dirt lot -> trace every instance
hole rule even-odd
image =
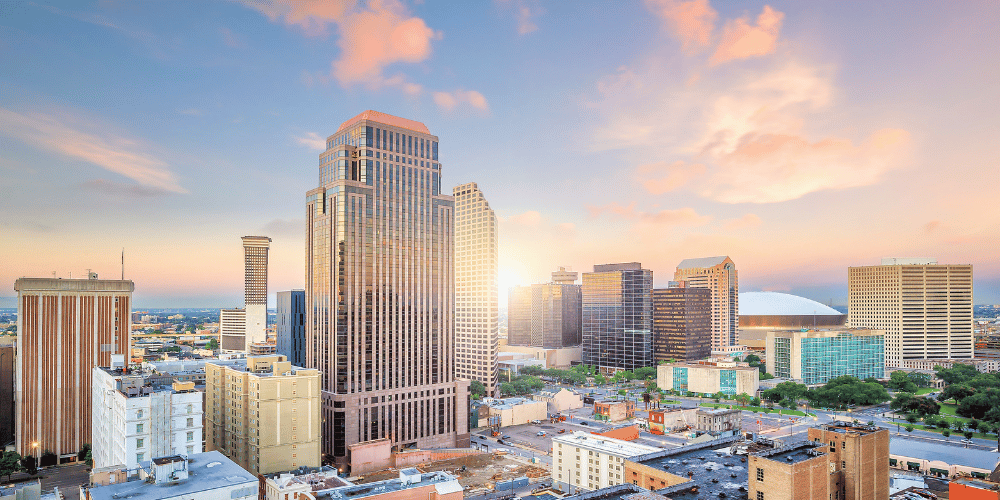
[[[460,483],[466,488],[466,492],[490,487],[496,482],[526,476],[530,478],[547,477],[550,473],[545,469],[533,466],[492,454],[480,454],[443,461],[421,464],[416,467],[422,472],[441,471],[447,472],[458,477]],[[366,475],[362,480],[355,481],[355,485],[398,478],[398,471],[393,469]],[[466,466],[466,472],[461,470],[462,466]]]

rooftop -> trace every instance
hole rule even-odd
[[[826,444],[809,441],[802,441],[779,448],[758,452],[753,455],[770,460],[779,462],[792,464],[802,462],[817,457],[825,455],[821,448]]]
[[[199,493],[227,487],[240,485],[253,488],[256,492],[258,480],[250,473],[217,451],[188,455],[188,478],[177,482],[157,484],[136,480],[110,485],[93,487],[89,491],[92,500],[158,500],[164,498],[178,498],[200,496]],[[171,459],[175,457],[165,457]]]
[[[653,500],[665,499],[666,497],[632,484],[622,484],[586,492],[571,496],[564,497],[564,500]]]
[[[855,432],[863,434],[867,434],[883,430],[883,428],[876,426],[871,426],[863,424],[856,424],[852,422],[842,421],[833,422],[817,425],[816,427],[824,430],[843,433],[849,432]]]
[[[631,457],[639,456],[662,451],[662,449],[655,447],[607,437],[601,436],[579,431],[575,431],[571,434],[558,435],[552,438],[552,442],[559,442],[571,446],[575,446],[618,456]]]
[[[351,485],[353,484],[339,477],[337,469],[329,466],[324,466],[320,468],[302,467],[291,471],[278,473],[267,474],[266,477],[275,482],[279,489],[283,489],[291,485],[305,484],[310,485],[311,491],[318,491]]]
[[[744,498],[748,479],[747,464],[747,454],[773,449],[776,445],[772,441],[764,439],[752,442],[741,441],[739,437],[728,437],[709,442],[691,445],[633,458],[635,462],[681,477],[690,478],[689,481],[657,491],[673,500],[686,500],[710,498],[722,498],[721,493],[731,498],[740,498],[741,491]],[[697,492],[690,491],[697,486]]]
[[[315,492],[316,500],[343,500],[397,492],[411,488],[434,486],[439,495],[464,490],[455,477],[443,472],[420,473],[414,468],[400,470],[400,478],[364,484],[339,487]]]
[[[372,110],[367,110],[341,124],[337,131],[339,133],[345,130],[355,123],[364,120],[382,123],[390,126],[407,129],[426,134],[430,134],[429,129],[421,122],[403,118]]]
[[[722,264],[729,256],[715,256],[712,257],[685,259],[680,262],[677,267],[679,269],[693,269],[710,268]]]
[[[972,449],[955,446],[908,439],[900,437],[892,436],[889,445],[889,451],[891,455],[906,457],[923,460],[938,461],[951,465],[958,465],[993,471],[1000,460],[1000,454],[995,452]]]
[[[740,316],[840,316],[842,313],[821,303],[799,296],[776,292],[741,292],[738,298],[739,302],[738,307]]]

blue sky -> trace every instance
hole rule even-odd
[[[0,261],[0,282],[23,276],[80,276],[90,267],[105,276],[118,276],[122,248],[139,307],[239,306],[242,287],[240,235],[272,236],[271,291],[303,286],[303,194],[317,184],[317,144],[360,111],[373,109],[421,121],[440,137],[445,186],[476,181],[501,218],[501,286],[542,281],[559,264],[582,272],[599,263],[640,260],[663,286],[682,258],[728,254],[738,263],[742,289],[788,291],[826,302],[845,302],[847,266],[873,264],[884,256],[926,256],[975,266],[977,303],[1000,302],[1000,223],[996,200],[999,59],[993,23],[1000,11],[993,2],[782,3],[651,0],[644,2],[408,2],[358,0],[331,2],[21,2],[0,4]],[[12,304],[12,285],[0,293],[0,305]]]

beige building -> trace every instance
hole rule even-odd
[[[499,418],[499,426],[504,427],[525,424],[535,420],[545,420],[547,416],[547,403],[543,401],[535,401],[524,398],[507,398],[505,399],[485,399],[483,403],[488,406],[489,419],[494,422]],[[480,426],[486,426],[490,422],[480,422]]]
[[[738,277],[734,262],[727,256],[718,256],[705,258],[685,259],[677,266],[674,276],[675,281],[685,281],[688,288],[706,288],[712,290],[712,348],[716,349],[739,345]]]
[[[567,493],[593,490],[626,483],[624,470],[626,460],[638,456],[660,451],[660,448],[577,431],[570,434],[557,435],[552,438],[552,478],[554,486]]]
[[[306,192],[305,319],[306,364],[321,369],[323,451],[340,468],[350,467],[349,447],[355,443],[388,438],[396,449],[469,447],[468,378],[456,375],[455,301],[456,287],[455,197],[441,192],[442,165],[439,161],[438,139],[420,122],[369,110],[342,123],[338,130],[327,138],[326,149],[319,154],[318,187]],[[463,332],[481,341],[490,333]]]
[[[293,367],[282,354],[266,356],[248,356],[243,364],[224,364],[206,361],[205,414],[206,451],[218,450],[231,458],[242,467],[256,474],[264,474],[294,469],[301,466],[314,467],[321,465],[320,432],[320,391],[319,370]]]
[[[131,346],[131,301],[134,284],[129,280],[99,280],[96,273],[90,273],[89,279],[21,278],[15,281],[14,287],[18,294],[18,309],[15,372],[15,451],[22,455],[39,455],[49,450],[63,459],[72,461],[85,443],[91,443],[92,398],[91,393],[93,367],[110,365],[112,354],[129,355]]]
[[[881,265],[848,268],[848,323],[851,327],[885,330],[885,362],[887,367],[899,367],[904,360],[917,359],[964,359],[973,357],[973,270],[971,265],[940,265],[933,259],[883,258]]]
[[[500,345],[503,352],[527,354],[534,359],[542,360],[544,368],[570,368],[574,362],[579,363],[582,358],[583,348],[579,346],[554,349],[548,349],[540,347],[509,345],[502,339]]]
[[[707,360],[692,363],[684,363],[662,364],[657,366],[657,386],[662,389],[711,395],[721,392],[733,396],[745,393],[753,397],[759,388],[759,370],[755,367],[751,367],[747,364],[729,359]]]
[[[246,311],[243,309],[220,309],[219,336],[220,349],[226,352],[245,352],[247,347],[245,342],[246,338]]]
[[[695,430],[699,431],[710,432],[739,431],[742,427],[742,410],[736,409],[714,408],[699,408],[697,411]]]
[[[282,474],[276,478],[265,480],[266,494],[261,497],[265,500],[344,500],[351,499],[382,500],[463,500],[464,488],[458,483],[458,478],[444,472],[431,472],[423,473],[414,468],[404,468],[399,471],[399,478],[355,485],[348,483],[324,471],[296,476],[292,474]],[[346,484],[335,486],[329,486],[338,481]]]
[[[957,364],[963,364],[972,366],[982,373],[988,373],[1000,371],[1000,359],[980,358],[974,358],[970,359],[916,359],[902,360],[900,363],[900,368],[927,371],[934,371],[936,367],[947,368],[952,368]]]
[[[466,183],[453,188],[455,204],[455,311],[456,373],[459,377],[479,381],[484,384],[486,394],[495,396],[499,394],[497,359],[498,349],[498,247],[496,215],[476,183]]]
[[[531,396],[536,401],[541,401],[547,403],[547,411],[550,413],[559,413],[568,410],[575,409],[579,409],[583,407],[583,400],[581,395],[575,392],[565,388],[557,388],[557,389],[542,391]]]

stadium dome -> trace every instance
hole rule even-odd
[[[767,327],[786,328],[821,327],[835,327],[844,326],[847,315],[823,304],[806,298],[788,294],[775,292],[744,292],[739,294],[740,327]]]

